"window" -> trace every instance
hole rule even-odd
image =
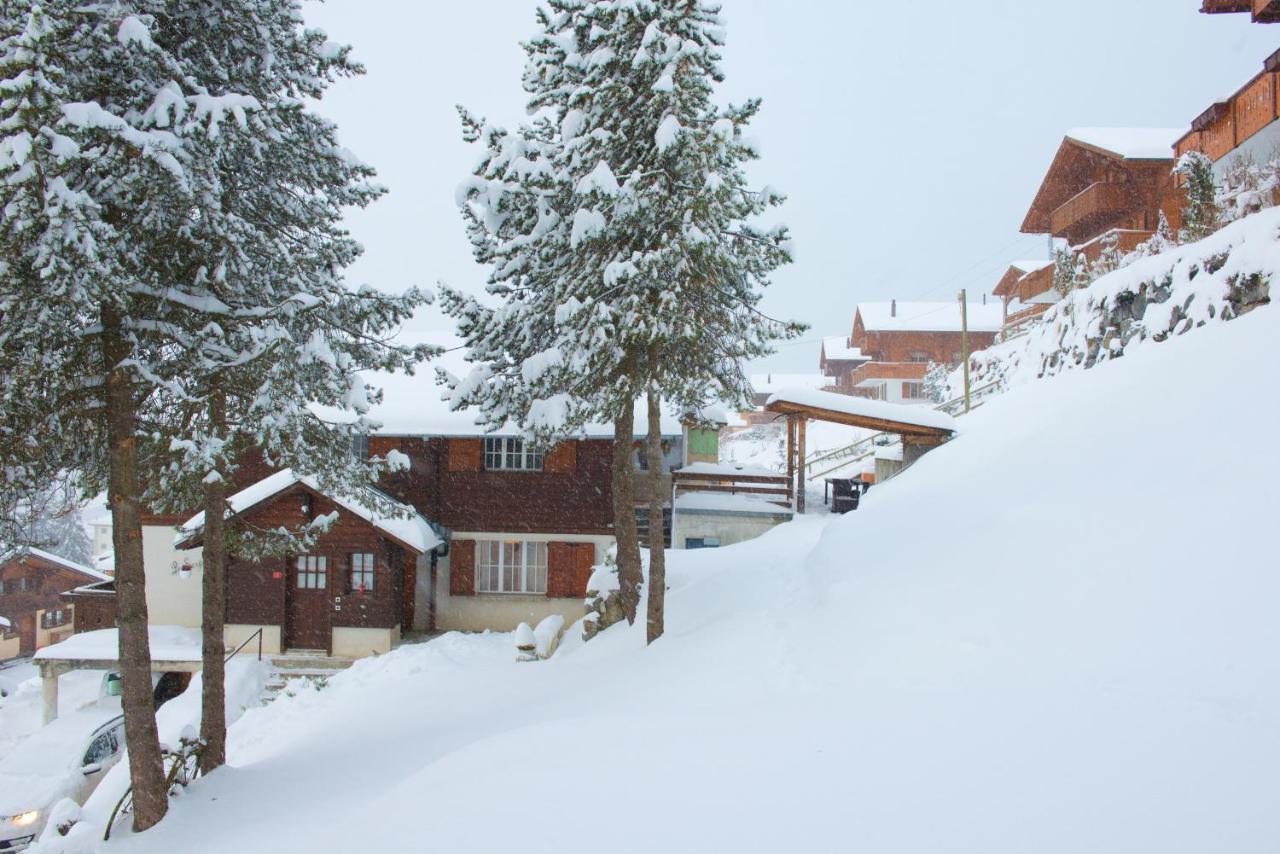
[[[547,544],[539,542],[501,541],[478,541],[476,545],[476,591],[480,593],[514,593],[545,594],[547,587]]]
[[[712,538],[708,537],[696,538],[691,537],[686,539],[685,544],[685,548],[690,550],[694,549],[713,548],[721,547],[719,538]]]
[[[369,438],[367,434],[360,434],[358,433],[351,436],[351,452],[354,459],[358,462],[366,462],[369,458]]]
[[[903,382],[903,398],[911,400],[923,400],[928,398],[925,389],[924,384],[919,382]]]
[[[91,743],[84,756],[82,764],[84,766],[101,763],[112,757],[118,751],[118,744],[113,730],[98,735]]]
[[[925,362],[929,361],[929,354],[921,350],[912,350],[911,353],[907,358],[907,362]]]
[[[486,437],[484,448],[484,462],[486,470],[515,470],[540,471],[543,466],[543,452],[527,445],[523,439],[514,437]]]
[[[323,590],[327,588],[327,558],[323,556],[316,556],[298,556],[296,565],[297,589],[312,589]]]
[[[43,629],[49,629],[61,626],[67,623],[70,619],[71,613],[70,609],[59,608],[46,610],[43,614],[41,620]]]
[[[374,590],[375,580],[375,568],[374,555],[370,553],[354,553],[348,555],[349,562],[348,585],[348,591],[355,592],[366,592]]]

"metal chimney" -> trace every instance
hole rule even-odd
[[[891,300],[891,317],[896,317],[896,299]]]

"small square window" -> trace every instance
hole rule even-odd
[[[369,592],[375,589],[375,558],[373,553],[353,553],[348,555],[348,592]]]

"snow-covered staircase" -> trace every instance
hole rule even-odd
[[[323,685],[329,678],[351,666],[354,659],[328,656],[324,650],[308,650],[292,649],[284,654],[272,656],[264,703],[269,703],[282,693],[289,693],[290,687],[302,687],[299,683],[309,682]]]

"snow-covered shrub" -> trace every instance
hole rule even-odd
[[[623,621],[625,617],[621,597],[615,546],[606,553],[605,562],[594,567],[587,586],[585,604],[587,612],[583,622],[583,639],[588,641],[609,627]]]
[[[1238,155],[1227,163],[1216,198],[1221,223],[1225,225],[1238,220],[1250,214],[1275,206],[1280,198],[1280,148],[1264,164],[1259,165],[1246,155]]]

